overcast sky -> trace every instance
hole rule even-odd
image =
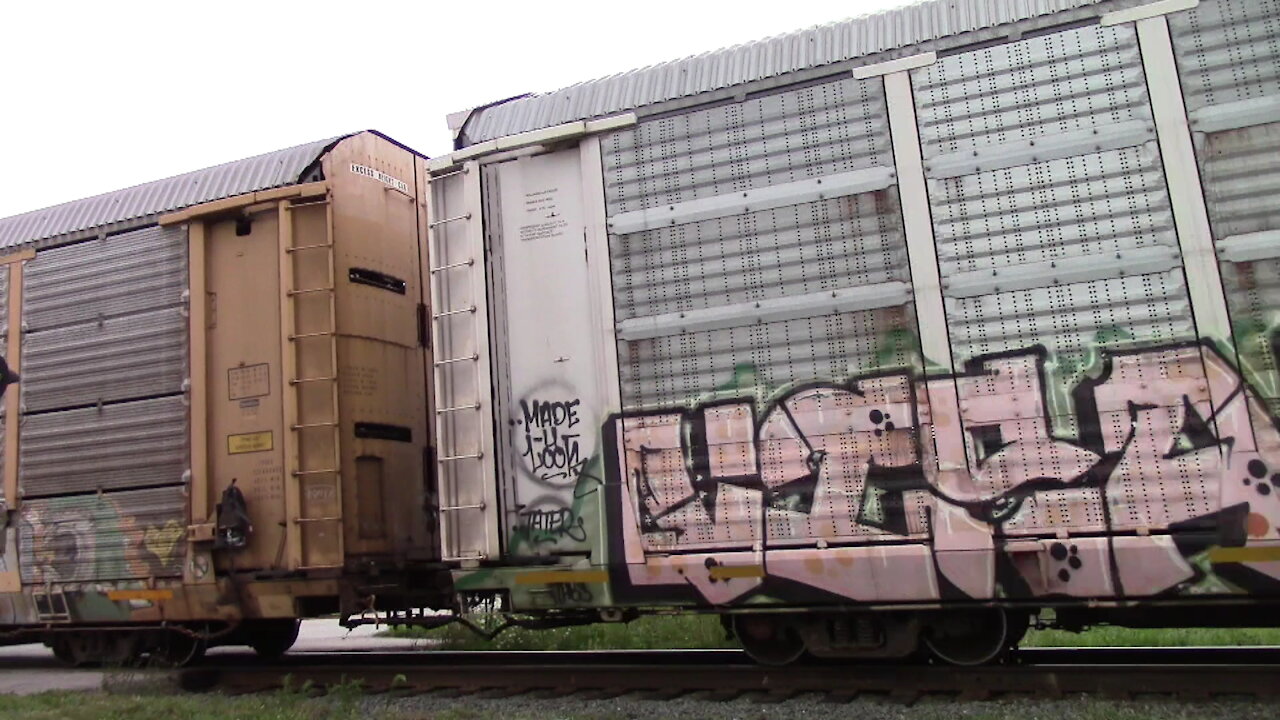
[[[701,0],[514,2],[298,2],[123,2],[8,2],[0,29],[0,133],[5,141],[0,170],[0,218],[354,130],[375,128],[430,156],[450,151],[446,114],[520,93],[549,91],[584,80],[904,4],[902,0],[813,0],[757,2]]]

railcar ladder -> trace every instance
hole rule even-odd
[[[429,195],[428,249],[433,377],[435,390],[436,476],[440,485],[440,518],[444,555],[446,561],[474,562],[492,556],[496,535],[496,510],[487,499],[486,438],[489,431],[487,379],[487,311],[485,307],[484,250],[479,193],[479,168],[470,165],[432,178]],[[455,202],[446,204],[446,183],[462,183],[460,210],[457,193],[448,193]],[[474,544],[463,539],[464,527],[469,538],[478,534],[485,540]],[[477,521],[480,533],[474,532]]]
[[[343,567],[342,483],[340,439],[336,302],[336,263],[333,238],[333,212],[330,196],[281,202],[281,280],[283,296],[282,331],[286,340],[284,351],[285,447],[285,465],[290,491],[297,493],[295,501],[296,514],[289,520],[287,533],[290,556],[289,568],[304,570],[330,569]],[[323,206],[325,213],[324,238],[306,237],[296,239],[294,218],[300,210]],[[320,547],[321,528],[331,530],[334,539]],[[324,257],[325,268],[318,273],[315,269],[316,256]],[[321,514],[311,514],[318,504],[322,509]]]

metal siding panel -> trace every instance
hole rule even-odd
[[[837,381],[871,369],[917,365],[914,313],[910,304],[896,307],[744,326],[619,343],[619,367],[624,411],[663,407],[682,407],[720,392],[732,396],[760,392],[766,395],[792,383],[819,380]]]
[[[851,78],[749,100],[643,122],[610,138],[604,165],[608,211],[610,215],[748,190],[892,163],[882,85],[878,79],[858,80]]]
[[[1169,22],[1188,114],[1194,115],[1202,108],[1280,95],[1280,0],[1203,0],[1196,9],[1169,15]]]
[[[187,328],[182,308],[161,310],[32,333],[24,337],[23,378],[21,385],[25,410],[31,412],[177,393],[182,391],[185,377]]]
[[[1168,246],[1176,252],[1178,245],[1158,151],[1153,140],[1145,145],[928,182],[940,265],[944,277],[955,273],[981,271],[997,277],[1016,274],[1019,266],[1092,256],[1114,259],[1117,252],[1156,246]],[[1045,284],[1052,284],[1052,275],[1044,278]]]
[[[1207,134],[1199,156],[1214,240],[1218,250],[1226,300],[1232,320],[1232,328],[1243,367],[1249,371],[1248,378],[1274,412],[1280,412],[1280,247],[1270,235],[1280,229],[1280,210],[1274,200],[1280,189],[1280,123]],[[1237,249],[1246,243],[1258,246],[1242,258]]]
[[[26,584],[135,580],[181,576],[184,552],[186,497],[183,485],[167,487],[30,500],[22,504],[19,547],[22,582]]]
[[[909,279],[897,195],[893,189],[617,236],[611,248],[616,316],[618,320],[727,305]]]
[[[927,160],[945,153],[980,153],[984,148],[1082,130],[1094,130],[1133,120],[1152,121],[1135,29],[1130,26],[1093,26],[1031,38],[946,57],[911,73],[924,155]]]
[[[7,349],[7,342],[6,344],[8,329],[8,299],[9,287],[10,267],[8,264],[0,266],[0,344]],[[4,404],[0,402],[0,407]]]
[[[1206,199],[1215,241],[1220,241],[1231,236],[1280,229],[1280,206],[1274,200],[1280,192],[1280,122],[1205,135],[1200,158]]]
[[[803,70],[820,67],[921,44],[932,45],[945,37],[956,43],[1007,38],[1007,25],[1063,13],[1062,22],[1097,16],[1104,11],[1141,4],[1150,0],[1030,0],[1016,4],[1005,0],[932,0],[919,4],[806,29],[666,63],[577,84],[561,90],[520,99],[477,110],[467,122],[465,141],[470,144],[579,119],[598,117]],[[983,30],[979,37],[954,37]]]
[[[28,416],[23,420],[20,450],[20,485],[24,498],[51,495],[180,483],[187,468],[187,408],[182,395],[166,398]]]
[[[157,226],[105,238],[40,251],[24,269],[24,320],[30,332],[183,305],[187,284],[186,231],[180,227],[161,228]]]
[[[30,244],[47,245],[67,236],[84,231],[127,223],[131,226],[153,223],[161,214],[203,203],[256,191],[284,186],[298,182],[301,174],[323,154],[326,149],[342,138],[331,138],[208,168],[112,192],[6,218],[0,220],[0,248],[11,248]]]
[[[1134,343],[1149,346],[1196,340],[1182,269],[1165,272],[995,293],[971,298],[946,298],[946,304],[953,351],[959,362],[994,353],[1014,353],[1043,347],[1050,357],[1050,396],[1079,385],[1101,346]],[[1053,422],[1064,430],[1074,430],[1074,416],[1068,415],[1068,407],[1055,407]]]

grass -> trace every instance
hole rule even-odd
[[[490,642],[458,624],[432,630],[413,628],[393,628],[388,634],[393,637],[428,638],[438,641],[440,649],[459,650],[576,650],[696,648],[730,648],[738,646],[734,641],[727,639],[718,619],[707,615],[678,615],[674,616],[645,616],[630,623],[600,624],[543,630],[507,629]],[[1057,630],[1032,630],[1022,642],[1022,647],[1177,646],[1219,646],[1280,645],[1280,628],[1233,628],[1141,629],[1101,626],[1079,633]]]
[[[297,694],[277,693],[235,697],[216,695],[123,695],[103,693],[50,692],[33,695],[0,697],[0,718],[21,718],[25,720],[135,720],[139,718],[150,720],[222,720],[234,718],[251,718],[255,720],[328,720],[342,717],[339,706],[331,703],[321,703]]]
[[[423,630],[416,628],[393,628],[388,634],[393,637],[430,638],[440,642],[440,649],[464,650],[583,650],[622,649],[725,648],[736,647],[736,642],[727,639],[718,619],[712,616],[678,615],[674,616],[646,616],[628,623],[608,623],[541,630],[510,628],[489,641],[458,624],[432,630]]]
[[[1216,646],[1280,645],[1280,628],[1204,628],[1142,629],[1102,626],[1079,633],[1056,630],[1030,631],[1022,643],[1023,647],[1052,647],[1073,646],[1080,647],[1135,646],[1179,647]]]

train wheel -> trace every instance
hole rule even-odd
[[[134,631],[84,631],[60,633],[48,643],[57,659],[67,665],[74,667],[95,664],[118,667],[132,666],[137,663],[141,653],[140,636]]]
[[[780,616],[741,614],[732,616],[732,624],[733,632],[746,653],[757,662],[764,665],[779,666],[791,664],[804,655],[806,648],[804,640],[790,623]]]
[[[972,666],[986,664],[1000,657],[1009,649],[1011,636],[1009,617],[1004,610],[997,608],[984,608],[972,610],[950,612],[942,616],[925,631],[923,638],[925,645],[934,656],[948,664],[962,666]]]
[[[82,660],[74,647],[70,638],[66,634],[61,634],[46,643],[51,649],[56,659],[66,666],[74,668],[83,665],[86,661]]]
[[[248,630],[250,639],[249,644],[261,658],[272,660],[277,659],[290,649],[297,640],[301,621],[294,619],[273,619],[256,621]]]
[[[156,647],[151,650],[150,657],[152,663],[162,667],[184,667],[195,663],[202,659],[207,648],[207,643],[203,638],[178,631],[171,631],[165,633]]]

